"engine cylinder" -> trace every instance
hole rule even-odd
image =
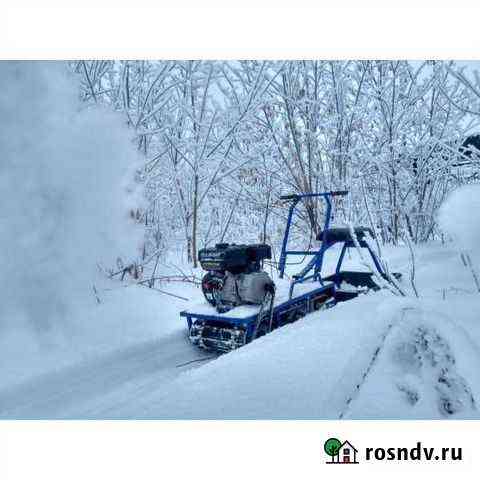
[[[264,301],[266,292],[274,288],[273,282],[265,271],[261,270],[261,262],[266,258],[271,258],[271,246],[264,244],[240,245],[218,244],[213,248],[201,249],[198,254],[199,261],[203,269],[207,270],[207,274],[202,278],[202,290],[207,301],[220,312],[224,312],[236,306],[244,304],[260,304]]]

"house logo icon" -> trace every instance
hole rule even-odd
[[[325,463],[332,464],[358,464],[357,457],[358,450],[347,440],[342,443],[339,439],[331,437],[324,444],[324,452],[331,458]]]

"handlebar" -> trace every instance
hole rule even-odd
[[[300,200],[301,198],[312,197],[321,197],[319,196],[325,197],[332,196],[330,197],[337,196],[344,196],[348,194],[348,190],[343,190],[341,191],[334,191],[318,193],[293,194],[285,195],[280,196],[280,200]]]

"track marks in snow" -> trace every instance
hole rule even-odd
[[[356,375],[355,376],[349,375],[348,376],[353,384],[353,388],[344,399],[343,407],[339,415],[340,419],[344,418],[348,412],[351,404],[360,393],[362,387],[366,381],[377,361],[379,356],[385,345],[386,340],[391,331],[393,326],[398,322],[399,318],[393,318],[379,338],[377,343],[370,350],[370,355],[366,357],[366,361],[362,362],[360,355],[353,357],[348,369],[350,372],[355,371]],[[402,309],[400,316],[402,320],[408,311],[408,307]]]
[[[85,417],[85,406],[94,404],[97,400],[99,405],[103,405],[102,397],[132,383],[141,383],[151,379],[158,389],[162,383],[172,380],[185,370],[194,366],[178,368],[178,365],[207,355],[190,345],[183,330],[160,339],[144,342],[80,364],[47,374],[0,392],[0,418],[60,418],[65,417],[76,418]],[[126,401],[125,393],[117,397],[119,401]]]
[[[455,355],[446,340],[432,327],[421,325],[412,329],[409,333],[406,341],[402,341],[396,345],[393,357],[394,361],[400,368],[404,375],[397,383],[398,390],[404,393],[409,404],[414,405],[421,399],[422,393],[409,378],[423,378],[433,392],[440,414],[446,417],[467,411],[476,409],[476,403],[472,392],[467,382],[457,371]]]
[[[394,412],[403,411],[410,412],[407,417],[421,418],[425,416],[432,419],[432,408],[437,410],[438,418],[459,417],[471,417],[477,414],[477,401],[470,381],[475,381],[471,374],[468,378],[458,373],[465,370],[465,352],[470,360],[476,358],[475,345],[471,345],[471,351],[463,352],[470,347],[466,333],[446,316],[420,307],[403,309],[400,319],[389,326],[386,333],[377,347],[360,381],[355,384],[353,395],[347,399],[347,404],[340,417],[359,418],[399,418]],[[460,369],[458,362],[459,357],[462,363]]]

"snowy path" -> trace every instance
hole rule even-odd
[[[124,402],[118,402],[112,397],[108,406],[105,398],[104,409],[92,408],[90,417],[103,418],[257,419],[328,418],[338,418],[355,386],[359,381],[382,337],[395,309],[382,312],[372,318],[368,313],[386,294],[365,295],[359,300],[342,304],[333,309],[315,313],[293,324],[284,327],[236,351],[221,357],[164,385],[161,389],[146,385],[141,391],[141,395],[127,394]],[[368,316],[369,328],[365,328]]]
[[[70,367],[38,377],[33,380],[5,390],[0,390],[0,418],[58,418],[67,417],[72,418],[89,417],[87,405],[95,404],[97,410],[103,403],[102,398],[113,392],[121,392],[114,395],[116,402],[126,401],[129,390],[134,397],[138,392],[137,387],[146,383],[157,390],[161,384],[173,379],[186,370],[198,367],[206,362],[198,362],[179,367],[177,366],[195,359],[203,358],[207,359],[212,356],[192,346],[185,337],[185,331],[181,330],[158,340],[149,341]]]
[[[369,321],[369,329],[364,329],[366,315],[382,294],[363,297],[353,303],[340,305],[335,309],[318,313],[277,331],[238,351],[210,363],[211,354],[202,351],[188,343],[184,328],[155,341],[147,341],[40,377],[0,392],[0,418],[244,418],[337,418],[362,375],[385,331],[390,315],[381,315]],[[298,391],[287,395],[282,394],[285,385],[291,383],[296,378]],[[201,358],[206,360],[178,367],[192,360]],[[277,408],[272,410],[272,397],[276,399]],[[194,369],[183,377],[179,378],[179,374]]]

